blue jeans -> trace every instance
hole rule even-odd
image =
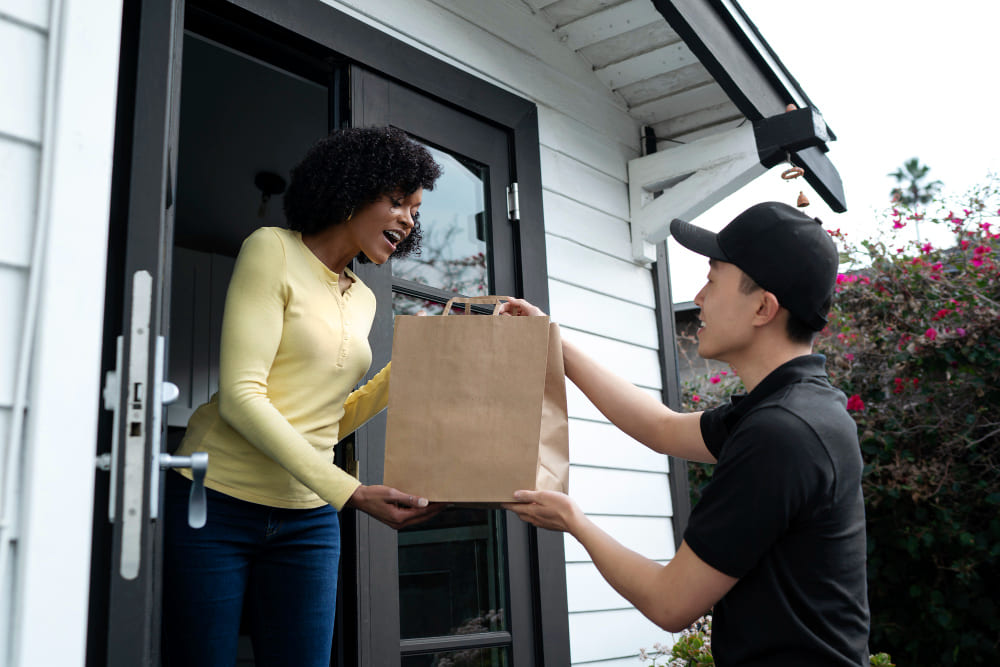
[[[256,667],[329,667],[333,637],[340,542],[338,511],[329,505],[309,510],[283,509],[242,501],[207,488],[208,522],[202,529],[191,529],[187,523],[187,505],[191,482],[176,472],[166,472],[163,577],[163,664],[169,667],[230,667],[235,665],[242,609],[245,599]]]

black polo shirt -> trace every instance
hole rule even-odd
[[[828,383],[822,354],[795,358],[771,372],[749,395],[733,396],[730,403],[705,412],[700,421],[703,438],[718,462],[691,516],[683,539],[703,561],[740,581],[714,606],[712,647],[716,665],[784,667],[857,666],[868,664],[869,611],[867,602],[865,517],[861,485],[862,464],[855,423],[846,411],[844,395]]]

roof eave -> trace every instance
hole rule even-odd
[[[709,71],[740,111],[753,122],[784,113],[788,104],[813,107],[808,97],[785,67],[735,0],[652,0],[655,7]],[[806,180],[835,212],[847,210],[842,181],[836,168],[826,154],[828,148],[824,144],[791,153],[792,161],[805,170]],[[836,137],[826,128],[831,139]]]

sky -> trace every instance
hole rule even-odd
[[[837,215],[800,179],[787,182],[779,178],[784,166],[776,167],[697,218],[694,223],[717,231],[746,207],[761,200],[777,200],[793,204],[803,187],[811,202],[805,211],[857,241],[874,236],[878,211],[885,211],[894,180],[886,176],[913,156],[930,167],[929,177],[944,182],[944,194],[960,195],[984,179],[989,170],[1000,172],[1000,86],[996,85],[1000,54],[995,44],[1000,18],[1000,3],[989,0],[825,0],[740,0],[741,6],[822,115],[838,139],[829,143],[828,155],[842,178],[849,211]],[[690,301],[704,282],[708,262],[671,241],[669,247],[674,302]],[[922,239],[943,244],[948,237],[936,236],[924,225],[920,230]]]

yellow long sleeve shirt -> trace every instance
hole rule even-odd
[[[226,298],[221,335],[219,389],[209,402],[196,409],[177,453],[207,452],[210,456],[205,486],[242,500],[281,508],[314,508],[328,503],[340,510],[361,483],[332,463],[336,443],[387,406],[389,365],[357,391],[351,391],[369,369],[372,355],[367,339],[375,313],[375,294],[351,271],[352,285],[341,295],[336,274],[328,269],[304,244],[299,233],[279,228],[260,228],[245,240],[236,262]]]

